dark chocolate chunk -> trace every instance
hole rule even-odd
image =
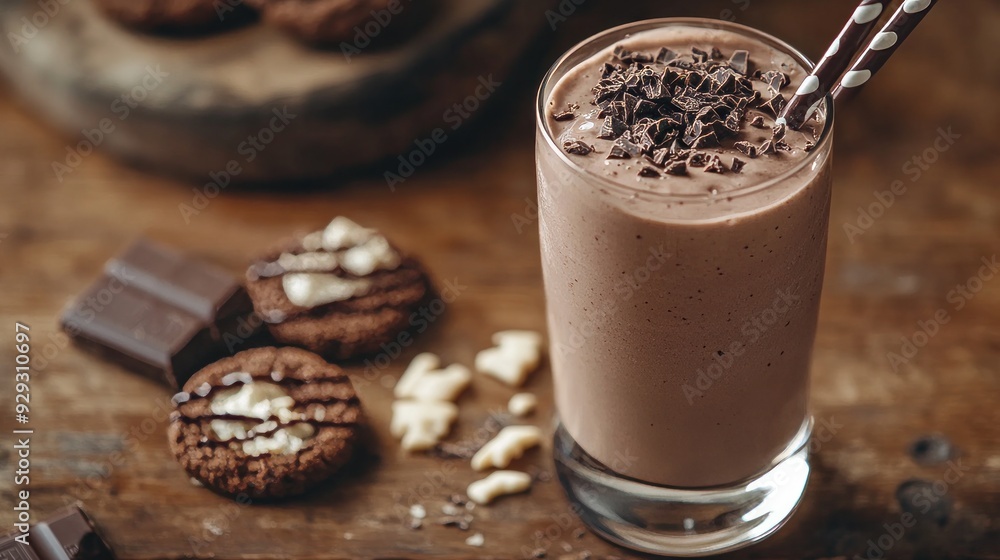
[[[665,148],[661,148],[656,150],[653,155],[652,159],[653,163],[659,167],[664,167],[671,156],[669,149]]]
[[[909,452],[914,461],[923,466],[933,466],[943,464],[955,456],[954,448],[949,439],[942,435],[938,434],[931,434],[919,438],[912,443],[909,448]]]
[[[707,61],[709,57],[709,53],[701,49],[696,47],[692,47],[692,52],[694,56],[695,63],[703,63]]]
[[[729,60],[729,66],[736,72],[742,75],[746,75],[748,70],[749,58],[749,52],[745,50],[736,50]]]
[[[702,148],[719,146],[720,143],[716,133],[714,130],[709,130],[706,133],[698,137],[691,145],[692,148]]]
[[[615,141],[614,147],[618,147],[625,152],[631,157],[637,157],[642,153],[642,149],[636,144],[623,135]]]
[[[811,141],[806,140],[803,150],[806,152],[810,152],[815,148],[815,144]]]
[[[734,173],[740,173],[745,166],[746,162],[738,158],[734,157],[732,162],[731,169]]]
[[[726,169],[720,157],[716,155],[717,156],[712,157],[709,163],[706,167],[704,171],[714,173],[724,173]]]
[[[665,168],[665,172],[668,174],[677,176],[686,175],[687,173],[687,164],[683,161],[675,161],[668,164]]]
[[[762,74],[760,78],[762,81],[768,85],[769,89],[776,93],[780,91],[784,87],[790,83],[790,78],[788,75],[776,70],[772,70]]]
[[[579,140],[567,140],[564,144],[565,151],[570,154],[585,156],[596,150],[593,146],[588,145],[584,142]]]
[[[106,271],[63,312],[60,325],[78,344],[141,374],[159,380],[176,389],[201,367],[236,350],[258,334],[262,323],[252,314],[252,304],[242,287],[222,270],[146,240],[141,240],[106,265]]]
[[[776,142],[781,140],[785,137],[787,128],[785,124],[779,124],[772,127],[772,135],[771,140]]]
[[[783,95],[777,92],[776,94],[759,106],[766,110],[776,117],[779,116],[785,105],[786,101]]]
[[[662,64],[666,64],[671,61],[678,57],[678,53],[666,47],[662,47],[659,51],[655,58],[655,62]]]
[[[699,138],[705,133],[704,129],[706,128],[703,122],[699,120],[696,120],[688,126],[682,139],[685,144],[693,147]]]
[[[607,159],[629,159],[632,157],[628,152],[618,145],[613,145],[607,156]]]
[[[703,167],[708,164],[709,159],[706,153],[699,152],[694,152],[687,161],[687,165],[691,167]]]
[[[672,97],[671,101],[674,105],[683,110],[689,112],[694,112],[700,109],[702,104],[697,98],[685,95]]]
[[[712,47],[710,54],[710,58],[713,60],[720,60],[724,58],[724,56],[722,52],[716,47]]]
[[[943,495],[936,490],[936,484],[929,481],[918,479],[910,479],[899,485],[896,491],[896,497],[902,511],[912,515],[919,519],[926,518],[940,526],[948,525],[952,507],[952,500],[947,494]]]
[[[774,152],[775,150],[773,143],[769,140],[766,140],[758,149],[758,155],[765,155]]]
[[[751,158],[756,158],[758,153],[757,147],[749,142],[743,141],[739,141],[734,143],[734,148],[742,152],[746,155]]]
[[[15,539],[15,535],[0,536],[0,559],[7,560],[114,560],[115,555],[90,518],[76,505],[58,511],[50,517],[33,525],[27,533],[27,545]]]
[[[572,110],[568,109],[560,112],[553,113],[552,118],[556,121],[566,121],[571,120],[575,118],[575,114]]]
[[[627,124],[622,120],[612,116],[607,116],[598,135],[598,138],[612,140],[621,136],[628,128]]]
[[[751,121],[751,126],[758,128],[762,128],[766,127],[764,119],[761,115],[756,115]]]
[[[774,142],[774,147],[776,150],[787,151],[791,152],[792,150],[791,146],[784,140],[778,140]]]
[[[639,172],[639,176],[644,177],[660,177],[660,173],[654,168],[649,166],[643,166]]]

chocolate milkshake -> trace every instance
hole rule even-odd
[[[657,20],[607,32],[576,47],[554,67],[540,93],[537,161],[541,244],[557,408],[563,429],[588,457],[610,473],[651,485],[688,489],[733,485],[762,475],[804,446],[809,430],[807,403],[810,361],[824,270],[831,181],[831,135],[826,102],[802,130],[790,130],[775,121],[784,103],[807,74],[808,61],[780,41],[740,26],[704,20]]]

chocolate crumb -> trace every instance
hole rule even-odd
[[[792,147],[784,140],[777,140],[774,144],[775,149],[778,150],[792,152]]]
[[[639,176],[644,177],[660,177],[660,173],[654,168],[649,166],[644,166],[639,172]]]
[[[578,140],[567,140],[564,144],[565,151],[570,154],[585,156],[596,150],[596,148],[585,143],[585,142]]]
[[[751,121],[751,126],[758,128],[762,128],[766,127],[764,119],[761,115],[756,115]]]
[[[665,167],[665,172],[670,175],[680,176],[687,174],[687,164],[683,161],[674,161]]]
[[[740,173],[745,166],[746,162],[738,158],[734,157],[732,162],[731,169],[734,173]]]
[[[716,155],[712,158],[710,162],[704,171],[714,173],[724,173],[726,169],[720,157]]]
[[[808,153],[809,152],[810,152],[815,148],[815,144],[811,141],[806,140],[803,150]]]

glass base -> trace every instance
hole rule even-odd
[[[805,490],[810,469],[808,461],[808,443],[812,427],[810,417],[769,470],[755,477],[727,486],[692,489],[658,486],[623,477],[605,467],[584,452],[561,425],[557,425],[553,449],[559,479],[582,520],[599,535],[614,543],[638,551],[662,555],[691,557],[722,553],[751,545],[774,533],[794,512]]]

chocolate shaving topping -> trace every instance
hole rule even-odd
[[[729,66],[736,72],[742,75],[746,75],[748,70],[749,60],[749,52],[745,50],[736,50],[729,59]]]
[[[720,157],[716,155],[712,158],[710,162],[704,171],[714,173],[724,173],[726,169]]]
[[[674,161],[667,165],[665,169],[665,172],[670,175],[679,176],[687,174],[687,164],[683,161]]]
[[[783,139],[786,134],[786,124],[779,124],[771,128],[772,134],[771,140],[776,142]]]
[[[565,151],[570,154],[585,156],[596,150],[596,148],[585,143],[585,142],[578,140],[567,140],[564,144]]]
[[[575,118],[575,113],[571,110],[563,110],[565,111],[553,113],[552,117],[556,121],[566,121],[571,120]]]
[[[776,93],[769,99],[759,106],[766,110],[776,117],[779,116],[785,105],[786,101],[783,95],[779,93]]]
[[[707,167],[706,171],[722,173],[728,170],[719,157],[695,150],[733,147],[750,158],[782,148],[778,143],[784,140],[784,128],[774,127],[771,139],[759,148],[745,141],[732,142],[748,124],[766,129],[764,118],[757,111],[778,115],[787,101],[779,91],[789,84],[790,77],[780,70],[751,70],[750,52],[738,49],[729,55],[715,47],[708,50],[694,47],[688,52],[681,53],[665,47],[654,53],[634,51],[619,43],[613,50],[612,58],[601,67],[601,77],[592,89],[593,103],[602,122],[596,137],[613,142],[606,155],[607,159],[627,159],[644,158],[651,164],[641,168],[639,175],[645,177],[659,177],[658,168],[670,175],[687,174],[687,167]],[[569,139],[563,147],[570,154],[587,155],[596,149],[582,140]],[[557,120],[571,120],[579,114],[579,107],[569,107],[552,115]],[[754,79],[763,82],[771,91],[765,102],[754,84]],[[747,164],[740,160],[732,166],[741,169]]]
[[[746,162],[738,158],[734,157],[732,162],[731,169],[734,173],[740,173],[745,166]]]
[[[749,142],[745,141],[739,141],[734,144],[734,148],[740,151],[752,159],[757,157],[758,151],[757,147]]]
[[[694,152],[687,161],[687,165],[691,167],[704,167],[708,162],[708,155],[700,152]]]

